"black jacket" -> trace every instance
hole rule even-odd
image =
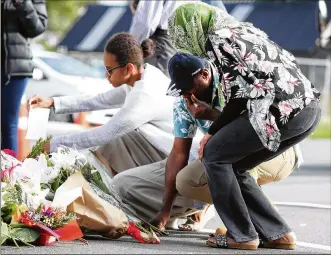
[[[2,50],[1,65],[1,71],[10,76],[16,76],[31,77],[33,69],[32,58],[32,53],[30,49],[30,45],[29,38],[33,38],[41,34],[45,31],[47,24],[47,13],[45,0],[25,0],[24,2],[17,4],[12,0],[1,0],[2,8],[2,42],[1,46]]]

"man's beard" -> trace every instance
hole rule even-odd
[[[211,96],[212,90],[210,86],[206,88],[202,87],[201,86],[195,94],[194,94],[197,99],[204,102],[209,103],[211,103],[208,101],[211,101]]]

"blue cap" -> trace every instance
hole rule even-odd
[[[186,91],[191,89],[193,85],[193,77],[206,67],[206,60],[197,57],[187,53],[177,52],[169,61],[168,65],[168,69],[171,81],[170,85],[166,94],[169,96],[173,96],[178,97],[185,93]]]

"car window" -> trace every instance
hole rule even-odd
[[[71,57],[63,56],[59,57],[61,58],[41,57],[37,57],[44,62],[56,71],[62,74],[67,75],[79,76],[86,77],[103,78],[105,77],[105,73],[99,69],[95,68],[92,67],[86,64]]]

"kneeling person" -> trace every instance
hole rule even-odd
[[[194,215],[188,224],[180,226],[183,230],[195,230],[197,226],[201,227],[206,221],[203,216],[209,206],[212,202],[202,164],[197,159],[188,164],[188,155],[191,149],[192,140],[196,135],[198,128],[202,133],[206,133],[214,120],[218,118],[221,112],[223,103],[219,97],[220,82],[219,77],[214,66],[206,60],[200,59],[188,54],[178,53],[169,61],[169,69],[172,82],[169,88],[168,95],[179,97],[174,106],[174,131],[175,139],[173,148],[168,158],[165,176],[166,176],[164,198],[162,209],[158,214],[154,221],[155,225],[163,225],[167,220],[173,199],[177,196],[177,190],[182,196],[207,203],[199,215]],[[251,170],[250,173],[260,185],[280,180],[286,178],[298,165],[298,161],[297,156],[301,156],[298,145],[296,148],[292,147],[277,157],[266,162]],[[204,84],[208,89],[202,91],[196,86],[191,84]],[[191,92],[187,92],[189,87]]]
[[[183,77],[185,85],[193,75],[185,76],[187,67],[191,73],[199,70],[194,77],[194,82],[208,82],[210,86],[210,94],[200,95],[198,90],[195,94],[199,99],[193,95],[182,93],[177,90],[170,90],[168,94],[173,95],[181,95],[174,105],[174,132],[175,138],[171,152],[166,160],[156,163],[129,170],[116,176],[113,181],[124,201],[131,205],[140,215],[149,218],[158,213],[151,222],[162,230],[170,220],[175,223],[176,218],[186,215],[195,214],[188,220],[192,225],[185,224],[179,227],[184,230],[199,230],[208,219],[205,214],[212,203],[202,165],[197,159],[198,149],[197,143],[212,123],[220,114],[220,103],[217,96],[218,83],[217,76],[212,74],[215,70],[212,65],[207,62],[202,62],[196,58],[183,60],[179,55],[175,55],[169,65],[170,74],[173,81],[178,77]],[[259,166],[250,173],[257,177],[257,181],[262,184],[286,178],[296,166],[296,154],[293,147],[279,156]],[[193,199],[207,203],[201,208],[199,203],[194,203]],[[171,87],[174,88],[183,83],[178,82]],[[181,196],[176,196],[178,191]],[[191,200],[183,199],[190,198]]]

